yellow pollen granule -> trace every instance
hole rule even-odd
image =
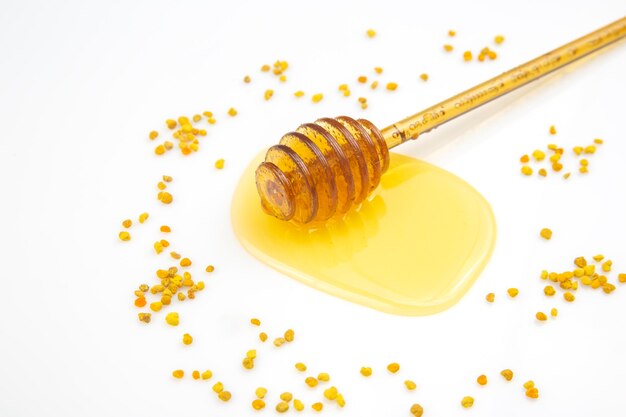
[[[493,303],[495,299],[495,294],[493,293],[488,293],[485,298],[486,298],[486,301],[490,303]]]
[[[378,85],[378,81],[376,80],[377,81],[373,81],[370,86],[370,87],[372,90],[376,89]]]
[[[525,154],[520,157],[520,162],[522,163],[526,163],[530,161],[530,157],[526,154]]]
[[[378,74],[382,74],[383,70],[383,68],[381,67],[374,67],[374,71]]]
[[[613,284],[607,283],[606,283],[602,285],[602,290],[607,294],[609,294],[615,290],[616,288]]]
[[[295,368],[299,371],[301,372],[305,372],[307,369],[306,365],[303,363],[299,362],[295,364]]]
[[[551,311],[551,316],[553,317],[557,317],[558,313],[558,310],[556,308],[552,308]]]
[[[192,261],[188,258],[183,258],[180,262],[180,266],[183,267],[187,267],[191,265],[192,263]]]
[[[541,176],[545,177],[547,176],[547,172],[544,168],[540,168],[542,169],[539,169],[538,174]]]
[[[255,359],[257,357],[257,353],[255,349],[253,349],[246,352],[246,357],[251,359]]]
[[[188,345],[192,344],[193,340],[193,337],[190,335],[186,333],[183,336],[182,340],[183,344]]]
[[[451,52],[453,50],[453,46],[448,44],[444,44],[446,45],[443,45],[444,50],[447,52]]]
[[[132,238],[131,237],[130,233],[126,231],[123,231],[119,233],[119,239],[123,241],[128,241]]]
[[[216,169],[220,169],[220,170],[224,168],[225,161],[223,160],[225,159],[218,159],[215,163],[214,165]]]
[[[293,342],[295,335],[294,331],[292,329],[288,329],[284,334],[284,338],[286,342]]]
[[[231,107],[232,108],[229,108],[228,112],[227,112],[229,116],[234,117],[238,114],[237,110],[236,109]]]
[[[387,366],[387,370],[392,373],[395,373],[399,371],[400,367],[401,366],[397,363],[391,363]]]
[[[449,30],[448,32],[448,36],[453,37],[456,35],[456,31],[452,30]]]
[[[210,273],[214,271],[215,269],[213,265],[208,265],[205,269],[206,272]]]
[[[602,139],[598,138],[595,138],[594,141],[594,143],[598,144],[602,144],[604,143]]]
[[[165,204],[169,204],[173,201],[173,197],[169,192],[163,191],[158,193],[158,198],[161,202]]]
[[[346,404],[345,400],[342,394],[340,393],[337,395],[336,402],[338,406],[343,408]]]
[[[555,294],[555,290],[553,286],[549,285],[544,288],[544,294],[547,296],[554,296]]]
[[[129,219],[127,219],[122,222],[122,226],[126,228],[130,228],[132,225],[132,221]]]
[[[218,398],[223,401],[226,402],[230,400],[232,396],[232,394],[228,391],[223,391],[218,394]]]
[[[312,409],[313,409],[318,412],[322,411],[323,407],[323,404],[321,402],[317,402],[313,404],[312,405]]]
[[[485,374],[481,375],[477,378],[477,383],[482,386],[483,386],[487,384],[487,378]]]
[[[464,61],[471,61],[472,59],[472,52],[470,51],[466,51],[463,53],[463,57]]]
[[[360,371],[361,375],[368,377],[372,375],[372,371],[371,367],[362,367]]]
[[[395,91],[397,89],[398,85],[397,83],[393,82],[388,82],[386,86],[387,90],[391,91]]]
[[[612,267],[612,262],[611,260],[607,260],[607,261],[603,263],[601,267],[604,272],[610,272]]]
[[[365,76],[359,76],[357,79],[358,82],[361,83],[366,83],[367,81],[367,77]]]
[[[503,43],[505,39],[504,36],[500,35],[498,35],[494,37],[494,42],[497,44],[501,44]]]
[[[160,231],[164,233],[169,233],[171,232],[171,228],[170,227],[166,225],[162,225],[160,228]]]
[[[547,320],[547,317],[545,313],[541,312],[537,312],[536,315],[536,319],[540,321],[544,321]]]
[[[265,407],[265,403],[263,400],[259,399],[256,399],[252,401],[252,408],[254,408],[256,410],[260,410],[264,408]]]
[[[590,145],[586,147],[585,146],[584,153],[589,154],[594,154],[596,151],[596,147],[594,145]]]
[[[313,103],[317,103],[321,101],[323,98],[323,94],[321,93],[317,93],[312,96],[312,101]]]
[[[270,89],[267,89],[264,94],[264,98],[266,101],[270,99],[271,99],[272,95],[273,97],[274,91]]]
[[[264,342],[268,339],[268,335],[264,332],[261,332],[260,334],[259,332],[259,339],[262,341],[260,342]]]
[[[293,396],[290,392],[284,392],[280,394],[281,401],[282,400],[288,403],[292,400]]]
[[[512,298],[514,298],[518,295],[519,291],[517,288],[509,288],[507,291],[508,295]]]
[[[534,399],[538,398],[539,394],[538,393],[538,389],[533,387],[533,388],[528,389],[526,392],[526,396],[530,398],[534,398]]]
[[[557,133],[556,129],[554,125],[551,125],[549,129],[549,133],[552,135],[555,135]]]
[[[149,214],[147,213],[144,213],[140,214],[138,219],[141,224],[142,224],[149,218]]]
[[[256,318],[252,318],[251,320],[250,318],[250,323],[255,326],[260,326],[261,324],[260,320]]]
[[[179,314],[176,312],[171,312],[167,314],[165,319],[167,323],[168,324],[172,326],[177,326],[179,323]]]
[[[139,322],[140,321],[146,323],[150,323],[151,319],[151,314],[149,313],[138,313]]]
[[[208,379],[212,378],[212,371],[209,370],[205,370],[201,375],[202,380],[208,380]]]
[[[534,381],[530,380],[523,384],[523,387],[528,390],[529,389],[533,388],[535,385]]]
[[[552,232],[551,230],[547,228],[543,228],[542,230],[541,228],[540,235],[541,237],[547,240],[550,240],[552,236]]]
[[[423,81],[427,81],[429,77],[427,73],[422,73],[421,75],[420,73],[420,77]]]
[[[282,82],[286,82],[287,78],[286,75],[283,74],[279,76],[279,81]]]
[[[337,398],[338,392],[337,388],[333,386],[325,390],[323,394],[325,398],[331,401],[333,401]]]
[[[200,379],[200,372],[198,370],[194,370],[192,373],[192,377],[195,381],[196,380]]]
[[[571,293],[569,292],[565,292],[564,295],[564,299],[568,302],[573,302],[575,300],[575,296]]]
[[[165,153],[166,149],[164,146],[165,145],[157,145],[154,151],[156,155],[163,155]]]
[[[317,378],[319,381],[328,382],[330,379],[330,377],[328,373],[319,373]]]
[[[179,379],[183,378],[184,376],[184,371],[182,370],[176,370],[172,372],[173,377]]]
[[[414,381],[408,380],[407,379],[404,383],[405,386],[407,390],[414,390],[416,389],[416,385]]]
[[[243,79],[244,83],[250,83],[251,81],[251,80],[250,76],[246,75]]]
[[[544,152],[540,150],[535,150],[532,154],[533,158],[538,161],[543,161],[541,160],[545,159],[545,152]]]
[[[285,339],[281,337],[282,338],[276,338],[273,342],[274,346],[279,347],[283,345],[286,341]]]
[[[506,369],[502,371],[500,373],[507,381],[511,381],[513,379],[514,373],[510,369]]]
[[[577,266],[581,268],[584,268],[587,264],[587,262],[585,258],[583,257],[577,257],[576,259],[575,257],[574,264]]]
[[[267,389],[263,387],[258,387],[255,391],[256,398],[263,399],[267,393]]]
[[[254,368],[254,359],[246,357],[242,361],[242,367],[249,370]]]
[[[305,93],[303,91],[299,90],[295,92],[294,91],[294,96],[298,98],[303,97]]]
[[[626,283],[626,273],[620,273],[618,276],[618,281],[621,283]]]
[[[410,413],[415,417],[422,417],[424,411],[422,406],[418,404],[413,404],[410,409]]]
[[[474,402],[474,401],[473,397],[467,396],[461,400],[461,405],[465,408],[469,408],[473,406]]]
[[[275,408],[277,412],[282,413],[286,412],[289,408],[289,404],[285,402],[282,401],[278,403]]]
[[[295,410],[297,411],[301,411],[304,409],[304,405],[301,400],[297,399],[294,399],[293,405]]]
[[[374,38],[376,35],[377,34],[375,30],[371,29],[369,29],[366,31],[366,35],[370,38]]]
[[[316,378],[312,377],[308,377],[305,379],[305,383],[310,387],[314,387],[318,385],[318,381]]]
[[[532,175],[533,171],[532,168],[526,165],[524,165],[523,167],[522,165],[521,172],[522,174],[528,176]]]
[[[167,119],[165,122],[168,128],[168,129],[172,130],[177,127],[177,122],[175,120],[171,119]]]
[[[162,246],[161,242],[155,242],[153,246],[155,250],[156,253],[159,254],[163,251],[163,244]]]
[[[218,393],[218,394],[223,391],[224,388],[222,383],[221,382],[217,382],[212,386],[212,390],[216,393]]]

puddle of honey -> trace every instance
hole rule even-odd
[[[470,185],[449,172],[414,158],[392,153],[390,166],[374,193],[356,209],[351,210],[343,219],[332,219],[321,225],[299,226],[270,217],[262,211],[255,186],[254,171],[263,158],[263,153],[247,167],[235,191],[232,207],[232,223],[236,235],[245,249],[262,262],[310,286],[347,300],[390,313],[404,315],[424,315],[439,312],[455,304],[466,293],[486,264],[494,246],[496,231],[494,216],[488,202]]]

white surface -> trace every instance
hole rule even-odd
[[[593,2],[572,1],[518,3],[488,2],[269,2],[3,2],[0,8],[0,83],[2,208],[0,220],[3,300],[0,304],[0,416],[214,416],[253,415],[249,405],[256,385],[268,386],[272,405],[279,392],[290,390],[310,404],[322,391],[308,392],[292,363],[303,360],[312,372],[328,371],[349,403],[343,411],[327,407],[324,413],[348,416],[407,416],[411,403],[421,402],[428,416],[622,416],[625,381],[624,286],[610,296],[583,290],[573,304],[544,298],[537,275],[542,269],[563,270],[575,256],[602,253],[614,259],[615,270],[626,271],[626,230],[624,113],[626,44],[620,44],[519,91],[398,150],[454,171],[473,185],[492,203],[500,231],[492,261],[465,298],[446,312],[428,317],[397,317],[353,305],[301,285],[253,260],[237,243],[229,223],[230,197],[242,169],[259,150],[302,122],[345,113],[369,118],[381,127],[626,14],[624,1]],[[161,223],[172,226],[172,247],[195,260],[195,277],[206,276],[202,267],[211,262],[218,267],[194,302],[180,304],[181,326],[170,329],[159,314],[148,327],[137,322],[132,292],[140,282],[153,283],[154,269],[168,264],[150,250]],[[574,173],[569,181],[520,177],[518,156],[553,141],[567,147],[588,143],[596,136],[607,142],[591,160],[591,174],[584,178]],[[175,152],[155,158],[146,133],[161,128],[164,118],[212,109],[218,118],[197,154],[186,158]],[[235,395],[228,405],[217,400],[206,382],[172,380],[170,372],[174,369],[210,369]],[[271,336],[292,326],[298,341],[279,350],[258,345],[248,319],[260,316]],[[460,51],[491,45],[494,34],[507,36],[495,62],[463,64]],[[359,90],[354,79],[379,65],[385,68],[382,80],[399,82],[398,92]],[[156,183],[162,174],[173,175],[174,204],[166,208],[156,201]],[[132,227],[133,240],[126,245],[117,239],[121,220],[149,211],[149,222]],[[283,85],[257,68],[278,59],[289,60],[288,82]],[[239,365],[246,349],[259,348],[256,370],[246,374]],[[323,103],[297,102],[290,94],[297,89],[326,94]],[[559,318],[538,326],[533,313],[557,305]],[[530,377],[539,384],[541,399],[526,400],[521,384]],[[353,97],[345,101],[335,90],[344,81],[353,85]],[[505,384],[497,373],[505,367],[517,372],[513,383]],[[545,225],[555,230],[552,242],[541,241],[536,234]],[[477,398],[473,410],[463,410],[458,403],[465,394]],[[393,360],[403,365],[399,375],[389,376],[383,367]],[[367,381],[357,373],[362,365],[374,366],[375,376]],[[474,379],[483,372],[491,378],[488,386],[479,389]],[[402,385],[407,377],[416,381],[419,389],[409,394]],[[183,331],[196,337],[193,345],[185,348],[180,341]],[[364,93],[371,107],[362,113],[355,100]],[[513,285],[521,290],[516,300],[506,299],[505,290]],[[268,104],[261,99],[265,88],[275,88],[276,95]],[[441,45],[449,42],[457,47],[453,56],[444,54]],[[216,172],[213,161],[224,156],[227,168]],[[484,295],[496,291],[496,304],[486,305]],[[380,34],[371,41],[363,33],[371,26]],[[234,120],[224,115],[231,105],[240,111]],[[554,123],[560,133],[552,139],[546,131]],[[427,84],[417,78],[422,71],[431,74]],[[450,27],[459,32],[454,40],[445,36]],[[254,79],[250,86],[240,81],[247,73]]]

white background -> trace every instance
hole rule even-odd
[[[355,305],[309,288],[262,265],[242,250],[230,228],[230,197],[241,172],[252,157],[304,121],[342,114],[366,117],[381,127],[626,15],[624,1],[486,2],[314,1],[164,2],[1,1],[0,7],[0,249],[2,289],[0,308],[0,416],[253,416],[250,405],[256,385],[268,386],[271,409],[279,393],[288,389],[309,404],[322,393],[308,390],[292,364],[303,360],[314,374],[326,370],[349,404],[341,411],[327,404],[324,413],[348,416],[407,416],[410,405],[419,401],[428,416],[623,416],[626,383],[625,286],[609,296],[583,288],[572,305],[543,296],[539,271],[571,269],[573,257],[603,253],[612,258],[617,271],[626,271],[626,230],[624,113],[626,46],[623,42],[487,106],[397,150],[454,171],[480,191],[494,207],[499,235],[493,258],[470,292],[453,308],[431,317],[397,317]],[[168,265],[165,255],[157,257],[151,249],[161,223],[172,226],[171,247],[194,260],[194,278],[204,277],[208,288],[193,301],[175,305],[182,322],[176,329],[166,325],[160,313],[148,327],[137,321],[132,292],[140,282],[154,283],[154,270]],[[577,169],[570,148],[597,137],[606,142],[591,159],[589,176],[527,178],[519,175],[519,156],[554,141],[568,149],[565,168]],[[184,158],[178,151],[156,158],[146,134],[156,128],[164,135],[163,119],[212,110],[218,119],[196,154]],[[170,373],[174,369],[211,369],[234,395],[227,405],[216,399],[207,382],[172,379]],[[260,317],[271,337],[292,326],[297,341],[280,349],[258,345],[250,317]],[[399,83],[396,93],[357,87],[358,75],[373,76],[373,66],[385,67],[381,80]],[[500,54],[495,62],[463,64],[461,51],[489,46]],[[162,174],[172,175],[173,205],[163,207],[156,199],[156,184]],[[285,85],[257,69],[280,58],[290,62]],[[118,241],[121,220],[149,211],[148,223],[131,227],[132,242]],[[256,369],[245,373],[240,364],[246,349],[259,348]],[[543,324],[535,323],[534,312],[558,306],[560,317]],[[536,381],[542,398],[528,401],[520,384],[531,378]],[[326,94],[319,105],[292,97],[296,89]],[[335,91],[340,83],[351,84],[354,96],[346,100]],[[550,243],[539,239],[538,230],[548,225],[555,233]],[[465,410],[458,404],[465,394],[476,397],[474,409]],[[503,367],[515,370],[515,380],[506,384],[498,374]],[[402,365],[399,375],[389,375],[383,367],[393,360]],[[360,94],[369,97],[370,107],[363,113],[355,101]],[[357,371],[365,365],[374,367],[374,376],[366,381]],[[491,378],[488,386],[479,388],[474,379],[483,372]],[[419,389],[410,393],[403,388],[404,379],[415,379]],[[521,290],[515,301],[507,298],[505,290],[513,285]],[[188,348],[179,340],[185,331],[196,337]],[[270,103],[261,98],[266,87],[277,90]],[[496,48],[491,41],[496,34],[506,35],[505,44]],[[227,168],[217,172],[212,163],[223,156]],[[493,306],[483,301],[486,292],[498,294]],[[231,105],[240,110],[236,119],[225,116]],[[209,277],[202,271],[209,262],[218,269]],[[363,35],[370,26],[379,32],[374,40]],[[454,54],[444,54],[442,44],[455,44]],[[559,135],[550,138],[546,130],[554,123]],[[417,78],[422,71],[431,74],[427,84]],[[254,80],[249,86],[240,81],[246,73]],[[456,39],[446,37],[450,28],[457,30]]]

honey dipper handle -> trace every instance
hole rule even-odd
[[[383,129],[382,134],[389,148],[394,147],[410,139],[415,139],[420,135],[429,131],[461,115],[543,76],[608,45],[626,36],[626,16],[612,23],[543,55],[452,97]]]

